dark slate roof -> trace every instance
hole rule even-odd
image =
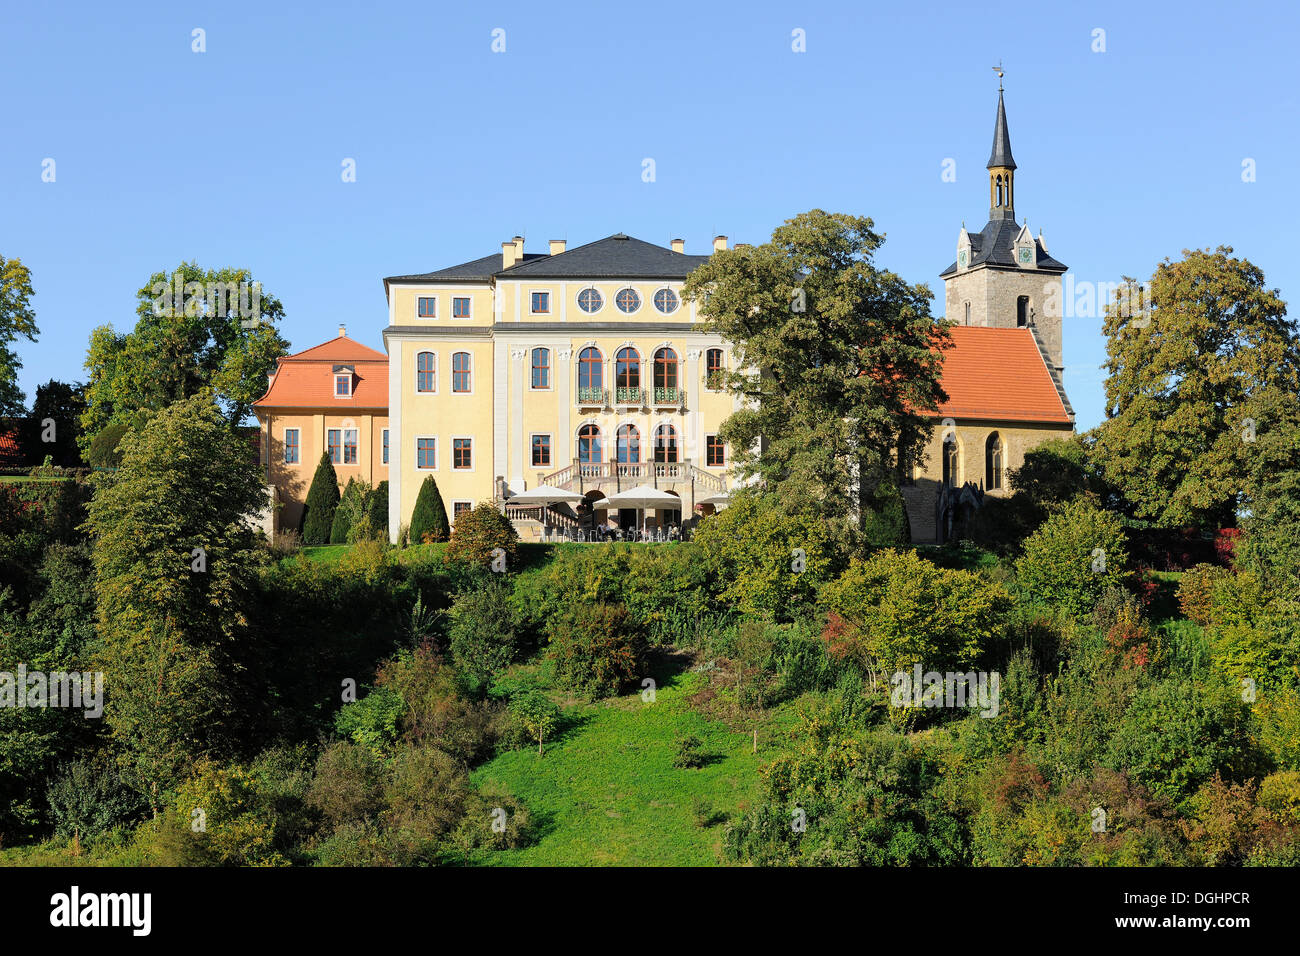
[[[572,249],[554,256],[546,256],[518,264],[498,274],[500,278],[537,277],[558,278],[683,278],[710,258],[706,255],[689,255],[639,240],[620,233]]]
[[[487,281],[501,271],[502,255],[498,252],[484,257],[428,273],[386,277],[385,282],[398,281]],[[549,258],[544,254],[533,253],[524,255],[524,262],[541,258]]]
[[[1015,239],[1023,227],[1011,219],[994,219],[989,221],[980,233],[971,234],[971,268],[983,265],[1019,269],[1015,259]],[[1036,263],[1038,270],[1063,273],[1069,268],[1048,254],[1040,241],[1035,237]],[[941,273],[941,278],[957,272],[957,265],[955,261]]]
[[[1003,167],[1015,169],[1016,164],[1012,155],[1002,91],[999,91],[999,99],[993,143],[992,152],[986,168]]]
[[[487,282],[494,278],[648,278],[683,279],[698,266],[710,258],[706,255],[687,255],[619,233],[555,255],[525,254],[522,261],[505,270],[501,269],[502,258],[500,253],[428,273],[387,277],[384,285],[395,281],[418,282]]]

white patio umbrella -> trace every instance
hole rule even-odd
[[[524,507],[545,507],[561,503],[577,504],[587,500],[583,494],[543,484],[514,496],[506,500],[506,504]],[[551,526],[548,521],[544,523],[548,530]]]
[[[646,509],[665,510],[680,510],[682,503],[680,497],[659,490],[651,486],[643,484],[607,497],[606,508],[633,508],[644,511]],[[644,513],[641,517],[644,524]]]
[[[730,496],[725,493],[720,493],[703,498],[697,501],[697,504],[708,505],[714,506],[715,508],[728,506],[730,502]]]

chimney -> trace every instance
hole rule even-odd
[[[338,326],[338,337],[345,337],[346,333],[346,327],[343,323]]]
[[[516,258],[516,263],[524,262],[524,237],[516,235],[513,241],[515,246]]]
[[[713,248],[714,252],[723,251],[727,249],[727,238],[725,235],[721,235],[714,238],[713,243]]]
[[[674,253],[684,253],[684,239],[681,238],[671,239],[671,248]]]
[[[516,247],[513,241],[507,241],[502,243],[502,269],[507,269],[514,265],[517,261]]]
[[[554,239],[549,241],[549,254],[552,256],[558,255],[566,251],[566,240],[562,239]]]

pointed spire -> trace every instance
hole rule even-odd
[[[1000,90],[992,152],[986,168],[991,169],[997,167],[1015,169],[1016,165],[1012,155],[1002,90]]]

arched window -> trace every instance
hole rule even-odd
[[[471,392],[471,355],[467,352],[457,352],[452,354],[452,371],[453,377],[452,392]]]
[[[546,389],[550,387],[550,350],[545,348],[533,348],[531,355],[531,388],[536,389]]]
[[[637,463],[641,461],[641,457],[639,430],[633,425],[628,424],[620,427],[617,433],[617,461],[622,464]]]
[[[587,347],[580,353],[578,373],[578,384],[580,389],[587,389],[600,390],[603,386],[603,357],[599,349],[592,347]]]
[[[985,491],[997,490],[1003,488],[1004,458],[1004,450],[999,434],[995,432],[988,437],[986,444],[986,466]]]
[[[950,435],[944,438],[943,451],[943,484],[950,488],[956,488],[959,483],[958,479],[959,473],[959,452],[955,436]]]
[[[969,326],[970,322],[971,308],[970,302],[965,302],[965,325]]]
[[[655,429],[654,460],[659,463],[678,463],[678,448],[676,432],[672,425],[664,424]]]
[[[1002,178],[1000,175],[996,177],[996,206],[1000,208],[1003,204],[1003,183]]]
[[[659,349],[655,354],[654,360],[653,383],[657,396],[661,390],[671,390],[675,393],[678,386],[678,360],[676,352],[672,348],[665,347]]]
[[[578,457],[580,463],[600,463],[602,459],[601,437],[599,428],[593,424],[588,424],[581,427],[578,433]]]
[[[1028,324],[1029,304],[1029,296],[1019,296],[1017,300],[1017,325],[1022,328]]]
[[[427,351],[417,353],[417,392],[434,392],[436,388],[436,367],[435,354]]]
[[[633,347],[625,347],[616,354],[616,386],[621,389],[626,388],[640,388],[640,359],[639,354]]]

